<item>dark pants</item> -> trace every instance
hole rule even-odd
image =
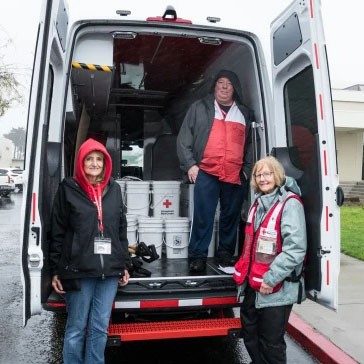
[[[189,245],[189,258],[206,258],[208,253],[208,249],[212,236],[215,214],[218,201],[220,200],[219,241],[218,252],[227,252],[233,255],[236,243],[236,234],[243,202],[247,189],[246,184],[242,185],[237,185],[220,181],[217,177],[208,174],[200,170],[197,177],[194,190],[194,212],[190,238]]]
[[[256,292],[248,285],[245,291],[245,297],[241,307],[242,332],[245,346],[254,364],[281,364],[286,363],[286,345],[284,336],[290,313],[293,305],[289,305],[273,307],[269,307],[258,309],[255,306]]]

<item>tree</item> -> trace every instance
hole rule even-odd
[[[22,101],[22,96],[19,91],[20,85],[16,78],[13,66],[5,62],[5,51],[11,43],[9,39],[5,41],[2,39],[0,39],[0,117],[4,115],[4,114],[14,103]]]
[[[23,127],[20,127],[16,128],[12,128],[10,132],[8,134],[4,134],[3,136],[8,139],[12,141],[14,145],[14,153],[13,157],[16,159],[23,159],[24,157],[25,143],[26,133],[24,128]]]

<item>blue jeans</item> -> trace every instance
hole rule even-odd
[[[194,194],[194,212],[189,245],[189,259],[199,258],[206,259],[208,254],[208,248],[211,240],[216,209],[218,201],[220,201],[219,240],[219,244],[217,254],[222,253],[228,253],[234,256],[235,247],[236,243],[237,229],[239,222],[241,209],[247,190],[247,182],[243,185],[238,185],[219,181],[218,177],[206,173],[200,169],[195,183]]]
[[[116,294],[118,282],[118,277],[106,277],[105,279],[97,278],[84,278],[80,279],[81,285],[81,290],[67,292],[65,296],[68,314],[67,319],[63,351],[63,356],[64,364],[89,364],[104,363],[104,354],[107,338],[107,333],[111,312],[113,302]]]

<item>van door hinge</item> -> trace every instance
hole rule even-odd
[[[331,253],[331,250],[320,249],[319,253],[319,257],[322,257],[323,255]]]
[[[28,264],[29,268],[38,268],[40,264],[41,260],[39,255],[37,254],[30,254],[28,260]]]
[[[36,238],[36,245],[39,246],[39,240],[40,232],[40,228],[36,226],[32,226],[34,227],[31,227],[32,235],[33,238]]]

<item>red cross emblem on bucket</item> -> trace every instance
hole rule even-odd
[[[169,208],[172,204],[171,200],[170,202],[169,199],[166,199],[163,203],[163,205],[167,208]]]

